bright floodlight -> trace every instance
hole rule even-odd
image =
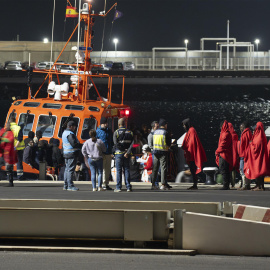
[[[116,45],[117,44],[119,40],[116,38],[114,38],[113,41]]]
[[[256,44],[259,44],[260,42],[259,38],[258,40],[257,38],[255,41]]]
[[[48,38],[44,38],[43,41],[44,43],[48,43],[49,42]]]
[[[186,38],[184,41],[185,44],[188,44],[189,42],[188,38],[187,40]]]

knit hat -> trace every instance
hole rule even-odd
[[[67,127],[76,126],[77,126],[77,123],[74,121],[72,120],[68,122]]]
[[[166,120],[161,118],[159,121],[159,126],[164,126],[168,123],[167,122]]]
[[[100,124],[106,124],[107,122],[107,118],[105,117],[101,117],[100,122]]]

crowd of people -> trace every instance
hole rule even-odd
[[[29,131],[28,137],[23,141],[23,127],[16,124],[15,116],[11,116],[10,120],[0,132],[2,160],[5,164],[9,186],[13,186],[13,165],[17,162],[17,179],[24,180],[22,161],[38,171],[41,163],[45,163],[49,167],[54,168],[54,173],[59,176],[58,180],[64,180],[63,190],[74,191],[80,190],[74,184],[74,180],[89,180],[89,170],[91,173],[92,191],[113,190],[109,185],[112,175],[112,159],[114,159],[116,175],[116,187],[113,192],[121,192],[123,175],[127,192],[132,192],[131,181],[142,181],[151,182],[151,190],[165,190],[173,188],[167,183],[168,155],[169,149],[173,146],[171,134],[167,130],[167,121],[163,119],[151,122],[151,131],[146,125],[142,125],[142,129],[138,130],[133,123],[130,129],[126,128],[126,118],[118,119],[118,129],[114,132],[108,127],[107,118],[101,117],[100,125],[96,130],[91,129],[89,133],[90,137],[82,146],[75,133],[77,126],[75,121],[69,121],[62,135],[62,149],[58,139],[52,138],[48,141],[42,139],[42,132]],[[252,190],[264,190],[264,177],[270,174],[270,166],[269,161],[270,145],[267,141],[262,122],[258,122],[252,133],[248,122],[243,122],[240,126],[241,135],[239,139],[232,124],[224,120],[220,126],[221,130],[217,149],[215,150],[216,162],[223,179],[223,191],[235,186],[235,176],[238,171],[242,178],[240,190],[249,190],[251,180],[256,180],[256,185]],[[187,189],[191,190],[198,189],[198,174],[203,170],[203,164],[207,161],[205,152],[195,129],[192,125],[190,119],[186,119],[181,122],[185,133],[181,138],[181,146],[184,151],[185,160],[193,180],[193,185]]]

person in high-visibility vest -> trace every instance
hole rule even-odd
[[[63,154],[65,161],[65,165],[66,165],[65,169],[64,178],[64,185],[63,190],[72,191],[76,191],[80,190],[78,188],[74,186],[73,180],[73,176],[74,174],[77,161],[80,151],[81,146],[75,134],[75,131],[77,127],[77,123],[75,121],[71,120],[72,121],[69,121],[67,125],[67,129],[63,132],[62,136],[63,148]]]
[[[25,148],[25,144],[23,138],[23,126],[20,126],[16,124],[16,119],[15,115],[14,115],[10,117],[10,128],[13,133],[14,137],[14,149],[16,150],[17,154],[17,176],[18,180],[24,180],[23,169],[23,153]]]
[[[171,144],[171,139],[167,131],[167,121],[163,119],[160,119],[159,123],[159,127],[158,129],[154,131],[153,138],[153,149],[154,159],[153,163],[152,184],[152,189],[155,189],[155,182],[157,177],[159,166],[161,167],[161,185],[160,189],[163,190],[169,189],[169,185],[168,187],[166,176],[167,178],[167,168],[168,150]]]

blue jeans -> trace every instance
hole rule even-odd
[[[68,188],[72,187],[74,186],[73,181],[74,174],[77,161],[77,158],[70,158],[66,159],[65,157],[65,164],[64,181],[64,186]]]
[[[122,169],[124,169],[125,183],[127,189],[129,189],[131,188],[130,179],[130,168],[129,170],[130,157],[126,158],[125,159],[124,154],[116,154],[115,157],[116,168],[117,178],[117,183],[116,188],[121,190],[122,188]]]
[[[103,160],[102,158],[97,160],[93,160],[90,158],[88,158],[88,163],[90,168],[91,174],[91,179],[93,188],[96,188],[96,173],[98,173],[98,187],[102,187],[103,168]]]

